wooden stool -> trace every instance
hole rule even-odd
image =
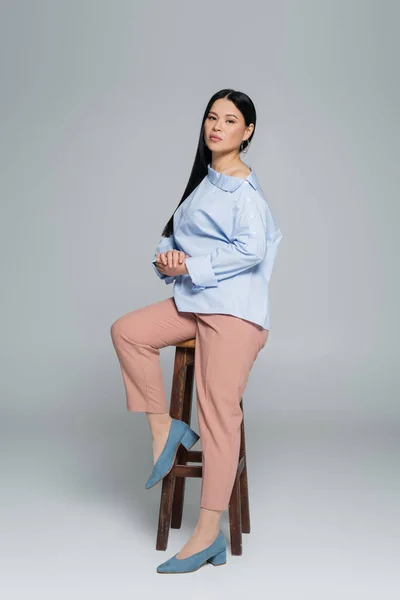
[[[174,465],[169,474],[162,481],[156,549],[165,551],[167,547],[170,526],[175,529],[181,527],[186,477],[202,477],[202,466],[193,466],[186,463],[202,463],[202,451],[189,451],[180,444]],[[174,345],[176,348],[171,392],[170,413],[171,418],[183,420],[190,425],[194,376],[195,346],[195,338]],[[229,503],[229,511],[231,555],[242,555],[242,533],[250,533],[250,520],[244,422],[244,417],[241,424],[241,440],[238,467]],[[243,397],[240,402],[240,406],[243,412]]]

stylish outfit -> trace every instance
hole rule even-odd
[[[174,296],[130,312],[118,319],[111,327],[111,335],[119,360],[126,392],[127,410],[135,412],[168,413],[168,407],[159,358],[160,349],[191,338],[196,338],[195,361],[195,378],[199,429],[203,460],[201,507],[216,510],[227,510],[238,463],[242,414],[240,402],[253,364],[267,340],[270,324],[268,285],[278,245],[282,237],[253,170],[245,179],[219,174],[208,165],[208,174],[174,213],[174,235],[160,241],[154,253],[153,266],[158,276],[168,284],[173,282]],[[174,248],[191,256],[185,260],[189,273],[174,277],[162,275],[155,267],[155,254]]]
[[[208,174],[176,210],[173,219],[173,235],[161,239],[155,251],[152,264],[158,276],[168,284],[174,282],[174,298],[179,311],[229,314],[255,322],[266,329],[270,328],[269,282],[278,246],[282,237],[254,170],[244,179],[225,175],[217,172],[208,165]],[[166,276],[158,271],[155,264],[156,254],[171,249],[182,250],[191,257],[185,260],[189,273],[177,276]]]

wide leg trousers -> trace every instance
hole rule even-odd
[[[111,325],[111,336],[119,361],[126,393],[127,410],[134,412],[164,413],[169,411],[159,357],[160,349],[188,339],[196,338],[195,359],[195,378],[199,431],[203,460],[203,470],[200,507],[222,511],[228,508],[237,468],[240,448],[240,428],[243,416],[240,403],[253,364],[259,352],[265,345],[269,331],[256,324],[231,315],[178,312],[173,296],[172,297],[127,313]]]

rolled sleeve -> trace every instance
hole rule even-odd
[[[166,284],[170,284],[175,280],[177,276],[168,276],[164,274],[160,273],[155,263],[156,263],[155,259],[153,262],[152,260],[152,265],[156,273],[160,279],[164,280]]]
[[[194,285],[194,289],[203,289],[207,287],[218,287],[218,281],[211,264],[211,255],[203,255],[205,256],[190,257],[186,258],[185,263],[191,279]]]
[[[165,281],[165,284],[170,284],[174,282],[178,276],[170,276],[160,273],[156,265],[156,257],[159,252],[166,252],[169,250],[176,249],[178,250],[174,240],[174,236],[173,234],[170,236],[161,238],[154,252],[153,260],[152,261],[152,265],[156,273],[159,278]]]

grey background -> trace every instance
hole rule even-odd
[[[399,87],[398,76],[398,2],[361,1],[155,2],[112,0],[0,1],[1,118],[1,424],[1,591],[6,598],[127,598],[150,589],[166,598],[241,598],[245,593],[279,599],[397,598],[400,588],[396,565],[399,549],[399,501],[398,238]],[[271,281],[271,329],[267,345],[254,365],[244,397],[248,451],[252,531],[243,541],[243,557],[230,556],[224,569],[205,568],[182,579],[158,577],[154,568],[180,549],[194,528],[199,506],[200,480],[188,481],[183,528],[171,531],[167,552],[155,551],[160,485],[148,492],[143,487],[152,466],[150,433],[144,416],[126,413],[123,384],[109,329],[120,315],[173,294],[172,289],[157,278],[150,263],[162,229],[180,199],[193,163],[202,112],[211,94],[225,86],[248,92],[259,112],[256,133],[246,161],[256,172],[283,235]],[[161,351],[166,390],[170,391],[173,348]],[[227,512],[220,525],[229,541]]]

